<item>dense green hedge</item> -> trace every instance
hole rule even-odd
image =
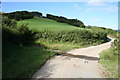
[[[34,17],[35,16],[41,17],[42,15],[42,13],[40,12],[35,12],[21,11],[17,11],[15,12],[7,13],[3,14],[8,17],[10,19],[21,20],[26,19],[30,19]]]
[[[96,32],[100,32],[107,33],[107,35],[113,38],[117,38],[117,31],[107,28],[101,27],[92,26],[87,26],[87,28],[90,27],[91,30]]]
[[[11,44],[11,42],[18,45],[26,45],[24,46],[29,45],[30,45],[34,43],[37,38],[36,37],[37,32],[31,30],[26,26],[28,25],[23,24],[19,26],[21,27],[18,29],[14,28],[10,28],[7,26],[2,26],[2,40],[3,44],[7,42],[10,42]]]
[[[10,28],[6,26],[2,26],[2,42],[3,44],[7,42],[10,42],[18,44],[19,42],[19,32],[17,30]]]
[[[47,18],[52,19],[58,22],[65,23],[78,27],[85,28],[85,26],[83,22],[79,20],[75,19],[69,19],[65,17],[52,15],[51,14],[47,14],[46,16]]]
[[[18,11],[14,12],[3,14],[9,17],[8,18],[12,19],[21,20],[26,19],[30,19],[34,17],[30,12],[26,11]]]
[[[65,31],[59,32],[51,31],[47,31],[39,32],[37,36],[38,36],[38,38],[48,39],[52,41],[56,41],[69,42],[80,44],[84,45],[95,44],[100,44],[106,42],[107,42],[108,38],[107,40],[107,34],[106,33],[98,32],[93,32],[85,30],[77,30],[73,31]]]
[[[11,42],[16,44],[19,45],[30,45],[34,43],[36,39],[36,35],[38,33],[34,31],[29,29],[27,26],[29,24],[25,24],[17,25],[17,24],[16,20],[12,19],[10,19],[6,16],[2,16],[2,40],[3,44],[7,42]]]

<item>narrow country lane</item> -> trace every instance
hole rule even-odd
[[[98,61],[99,59],[99,53],[104,50],[110,48],[111,44],[114,40],[115,39],[111,39],[111,41],[100,45],[94,46],[89,47],[85,48],[76,49],[66,52],[67,55],[62,55],[56,56],[46,62],[46,64],[34,74],[33,78],[105,78],[103,74],[101,72],[101,67],[100,69]]]

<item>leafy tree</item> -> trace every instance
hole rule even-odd
[[[16,27],[17,23],[18,22],[14,19],[10,19],[6,16],[2,16],[2,26],[13,27],[11,28]]]
[[[10,42],[11,44],[11,42],[16,44],[19,45],[25,45],[25,46],[33,44],[34,42],[37,38],[36,36],[37,32],[31,30],[26,26],[29,24],[22,24],[18,26],[17,26],[15,21],[15,24],[13,19],[10,19],[4,16],[4,18],[2,22],[2,37],[3,35],[2,41],[3,43]],[[20,27],[18,29],[15,27]]]
[[[33,16],[42,17],[42,13],[38,12],[30,12]]]
[[[3,14],[9,17],[7,18],[13,19],[20,20],[33,18],[33,16],[30,12],[26,11],[18,11],[14,12],[5,14]]]
[[[31,30],[26,26],[29,24],[23,24],[19,26],[21,27],[17,30],[20,32],[20,44],[23,45],[29,45],[34,43],[34,41],[38,38],[36,36],[37,32]]]

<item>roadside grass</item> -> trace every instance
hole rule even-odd
[[[95,45],[97,44],[86,45],[82,45],[82,42],[81,44],[79,43],[80,44],[76,43],[77,44],[70,42],[72,43],[68,42],[63,42],[61,41],[57,42],[59,41],[54,41],[46,39],[40,39],[36,41],[36,44],[42,44],[49,48],[50,49],[54,50],[67,51],[74,49],[81,48],[83,48]]]
[[[50,40],[43,39],[39,39],[39,40],[35,42],[38,44],[42,44],[48,47],[49,49],[56,50],[66,51],[77,48],[81,48],[82,46],[75,44],[67,42],[60,42],[56,41],[56,43],[54,40],[54,42]]]
[[[104,50],[104,51],[100,53],[100,58],[101,58],[99,62],[103,65],[103,68],[104,66],[106,70],[111,73],[110,76],[110,78],[118,78],[118,52],[116,48],[110,48],[106,50]]]
[[[38,69],[49,59],[53,56],[57,54],[56,52],[52,52],[51,50],[42,48],[41,47],[37,47],[33,46],[35,47],[18,46],[15,45],[11,43],[7,43],[3,45],[3,49],[2,62],[2,69],[3,67],[2,72],[3,72],[2,74],[2,78],[31,78]]]
[[[34,19],[29,19],[18,21],[18,25],[24,23],[28,23],[28,27],[31,29],[35,30],[36,31],[43,31],[47,30],[52,31],[65,31],[68,30],[66,31],[76,30],[80,30],[78,29],[84,30],[84,28],[81,28],[74,26],[64,23],[60,23],[50,19],[42,18],[32,18]]]
[[[117,38],[114,34],[108,34],[108,36],[114,39],[118,39]]]

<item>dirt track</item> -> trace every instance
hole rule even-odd
[[[78,49],[72,50],[67,52],[67,55],[64,55],[56,56],[53,58],[47,61],[45,65],[39,70],[34,74],[33,78],[104,78],[104,77],[101,73],[101,72],[98,61],[99,59],[99,53],[104,50],[109,48],[111,44],[112,41],[115,41],[112,39],[111,41],[97,46],[93,46],[85,48]]]

